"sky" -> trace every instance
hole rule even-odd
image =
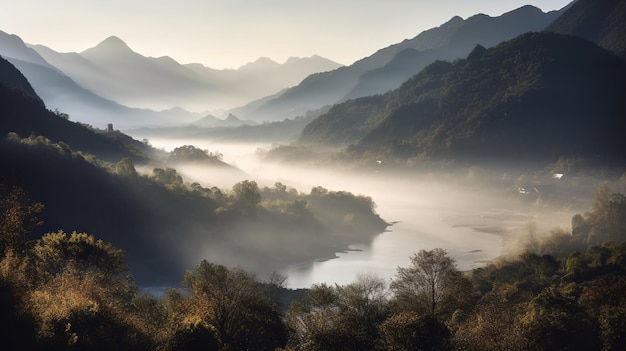
[[[0,8],[0,30],[20,37],[29,44],[41,44],[59,52],[80,52],[96,45],[113,34],[122,39],[136,52],[152,57],[169,56],[181,63],[200,63],[215,69],[236,68],[262,57],[268,57],[281,64],[290,57],[306,57],[318,55],[346,65],[372,54],[377,50],[413,37],[423,31],[440,25],[457,15],[465,19],[479,13],[497,16],[525,5],[533,5],[545,11],[557,10],[568,4],[571,0],[382,0],[375,1],[351,0],[189,0],[179,1],[147,0],[11,0],[11,4]]]

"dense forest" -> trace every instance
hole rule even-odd
[[[482,267],[463,272],[458,270],[453,259],[442,249],[422,250],[412,255],[409,267],[399,267],[391,282],[374,275],[361,275],[348,285],[315,284],[304,295],[285,306],[285,278],[276,274],[263,281],[241,268],[231,268],[204,260],[181,276],[182,288],[169,288],[162,297],[143,292],[135,284],[122,250],[87,233],[50,232],[35,240],[28,239],[41,222],[38,217],[44,206],[31,200],[21,188],[2,186],[0,190],[0,248],[3,253],[0,262],[0,317],[2,321],[2,343],[5,347],[50,350],[260,350],[616,350],[626,347],[626,299],[623,293],[626,283],[626,197],[603,186],[596,193],[589,212],[573,216],[571,230],[556,230],[539,241],[530,230],[526,250],[517,256],[503,257]],[[294,211],[306,210],[293,202]],[[286,190],[278,184],[273,193]]]

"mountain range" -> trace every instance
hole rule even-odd
[[[536,7],[525,6],[497,17],[480,14],[465,19],[455,17],[439,27],[424,31],[415,37],[379,50],[370,56],[362,59],[349,66],[339,68],[332,71],[313,74],[305,79],[298,85],[270,100],[247,108],[241,108],[231,111],[236,115],[247,119],[264,120],[280,120],[304,114],[307,110],[312,110],[348,99],[383,93],[395,88],[435,60],[452,60],[465,57],[477,43],[487,48],[526,32],[542,30],[556,19],[564,10],[545,13]]]
[[[185,125],[206,116],[206,112],[191,112],[183,107],[205,109],[218,101],[234,104],[241,103],[275,93],[288,86],[296,84],[310,73],[335,68],[341,65],[317,56],[306,58],[291,58],[282,65],[263,58],[235,70],[214,70],[198,64],[181,65],[169,57],[154,58],[142,56],[131,49],[118,37],[108,38],[96,46],[79,53],[59,53],[45,46],[25,44],[17,35],[11,35],[0,31],[0,55],[6,58],[24,74],[50,109],[58,109],[79,121],[103,128],[108,122],[121,127]]]
[[[38,95],[49,109],[58,110],[69,115],[72,119],[98,127],[104,127],[109,123],[122,127],[128,127],[146,125],[174,125],[182,123],[187,123],[202,117],[202,115],[176,108],[160,111],[127,107],[112,100],[106,99],[81,86],[57,68],[51,65],[39,55],[36,51],[29,47],[17,35],[10,35],[0,31],[0,55],[8,60],[26,76]]]
[[[111,36],[94,47],[78,53],[59,53],[40,45],[30,46],[49,63],[62,71],[79,84],[103,97],[116,101],[125,105],[160,110],[177,106],[188,110],[201,111],[212,109],[216,110],[239,105],[277,92],[287,87],[295,85],[311,73],[335,69],[341,65],[318,56],[303,58],[290,58],[283,65],[266,58],[261,58],[238,69],[230,69],[218,70],[209,68],[197,63],[184,65],[167,56],[156,58],[144,56],[134,51],[118,37]]]
[[[622,133],[626,125],[626,99],[626,61],[618,55],[623,52],[619,44],[625,40],[623,2],[601,2],[589,0],[579,0],[568,7],[561,17],[543,32],[525,34],[491,48],[476,46],[466,58],[454,62],[436,61],[397,89],[384,94],[349,100],[335,106],[305,127],[300,139],[300,144],[329,145],[351,145],[347,150],[355,157],[374,157],[378,159],[414,160],[441,159],[474,161],[487,160],[502,162],[529,160],[544,162],[561,157],[597,157],[623,165],[626,147]],[[599,31],[603,34],[594,37],[597,42],[587,40]]]
[[[413,38],[382,49],[348,66],[341,67],[336,63],[318,56],[306,58],[291,58],[281,65],[264,57],[237,69],[217,70],[198,64],[180,64],[169,57],[146,57],[134,51],[118,37],[110,37],[93,47],[78,53],[60,53],[41,45],[26,45],[19,37],[0,32],[0,54],[8,59],[29,78],[37,92],[51,109],[58,108],[80,121],[101,127],[110,122],[125,128],[144,126],[185,125],[206,116],[208,112],[194,113],[188,111],[204,111],[210,107],[241,106],[225,111],[224,116],[230,113],[244,120],[263,121],[277,121],[304,115],[308,112],[348,99],[382,93],[395,88],[434,60],[452,60],[463,57],[477,44],[489,47],[525,32],[541,30],[557,18],[561,11],[545,13],[535,7],[525,6],[497,17],[479,14],[465,19],[455,17],[439,27],[425,31]]]

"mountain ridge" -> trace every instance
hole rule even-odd
[[[478,46],[465,59],[452,63],[439,61],[430,65],[399,88],[384,95],[356,99],[335,106],[327,113],[305,127],[299,143],[327,143],[352,134],[350,152],[356,155],[372,154],[393,159],[490,159],[494,160],[515,159],[555,159],[563,155],[572,157],[597,154],[616,159],[623,159],[621,152],[625,147],[619,132],[626,124],[619,116],[626,114],[626,104],[621,97],[626,91],[626,63],[613,54],[583,39],[550,33],[528,33],[490,49]],[[344,111],[354,111],[349,123]],[[336,127],[347,122],[342,129]]]
[[[235,70],[216,70],[197,63],[182,64],[168,56],[156,57],[148,57],[134,51],[120,37],[110,36],[95,46],[78,53],[59,53],[49,48],[38,45],[30,46],[51,64],[83,86],[108,99],[130,106],[160,110],[178,106],[194,111],[213,110],[239,104],[272,94],[286,87],[299,83],[301,79],[314,72],[333,69],[341,65],[316,55],[308,58],[291,58],[281,65],[266,58],[260,58]]]
[[[607,0],[603,1],[581,0],[577,0],[568,7],[568,11],[549,26],[546,30],[552,32],[577,36],[591,41],[606,49],[614,52],[618,55],[626,58],[626,21],[622,20],[626,17],[626,1],[620,0]]]
[[[303,80],[299,85],[289,89],[279,96],[266,102],[248,115],[241,117],[258,120],[278,120],[304,114],[306,111],[342,101],[348,98],[355,98],[384,92],[397,86],[431,62],[433,58],[450,60],[463,57],[477,44],[484,42],[488,46],[528,31],[543,29],[558,16],[560,12],[545,13],[535,7],[525,6],[496,17],[476,15],[464,20],[456,16],[440,26],[422,32],[415,37],[381,49],[369,56],[361,59],[349,66],[342,67],[330,72],[314,74]],[[383,84],[379,82],[365,84],[370,88],[352,92],[359,83],[359,78],[371,71],[381,68],[393,61],[394,57],[407,48],[412,48],[419,51],[440,50],[437,54],[418,64],[411,71],[401,73],[399,78],[395,78],[389,83]],[[455,33],[467,33],[464,40],[458,40],[463,46],[458,48],[453,45]],[[466,26],[473,26],[479,29],[472,31],[460,30]],[[506,30],[492,28],[494,24],[503,25]],[[470,41],[467,36],[471,34],[477,37]],[[512,19],[517,19],[507,27],[507,23]],[[370,87],[383,86],[374,91]],[[477,38],[482,33],[483,37]]]

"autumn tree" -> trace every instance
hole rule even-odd
[[[28,252],[35,277],[32,287],[25,296],[29,310],[36,319],[38,326],[38,336],[43,343],[50,344],[51,349],[63,349],[68,347],[79,350],[103,350],[112,348],[123,349],[147,348],[150,343],[148,338],[135,323],[131,306],[137,290],[124,259],[123,251],[88,234],[74,232],[70,235],[61,231],[44,235]]]
[[[409,351],[445,350],[449,348],[449,341],[450,331],[444,324],[431,315],[425,315],[421,316],[417,313],[413,311],[403,311],[393,315],[380,324],[380,342],[386,351]]]
[[[286,342],[286,333],[276,301],[272,300],[265,292],[267,291],[261,284],[246,272],[238,268],[230,269],[224,266],[208,262],[203,260],[194,270],[186,273],[184,284],[191,294],[189,307],[192,315],[196,315],[215,329],[226,350],[273,350],[277,347],[282,347]]]
[[[442,301],[450,296],[454,280],[458,277],[459,273],[456,267],[455,260],[447,254],[446,250],[437,248],[429,251],[422,250],[411,257],[411,266],[405,268],[399,267],[395,278],[391,284],[391,288],[399,302],[415,308],[421,304],[427,307],[427,310],[430,314],[435,315],[437,308]]]
[[[22,189],[15,187],[10,188],[0,183],[0,255],[4,254],[7,249],[11,249],[20,252],[24,249],[29,236],[33,228],[41,223],[36,216],[43,210],[43,204],[34,202],[30,200]]]
[[[518,317],[518,307],[509,301],[503,296],[496,292],[490,292],[484,296],[467,318],[461,323],[454,336],[454,343],[457,348],[464,350],[487,351],[491,350],[495,351],[500,350],[525,350],[529,348]]]

